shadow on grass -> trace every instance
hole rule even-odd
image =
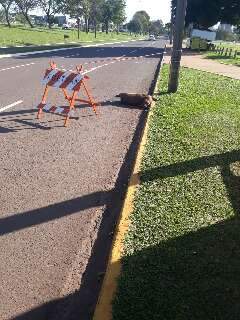
[[[181,175],[211,167],[220,167],[223,181],[226,187],[230,201],[235,212],[235,217],[208,227],[165,241],[161,241],[158,245],[141,250],[130,256],[123,257],[123,271],[119,281],[118,291],[113,306],[113,320],[139,319],[144,320],[152,319],[181,320],[191,319],[198,320],[238,320],[240,313],[240,199],[240,168],[239,164],[240,158],[240,149],[216,155],[203,157],[145,171],[140,175],[143,182]],[[235,174],[232,166],[233,162],[237,165]]]
[[[201,320],[239,320],[240,308],[240,225],[240,221],[238,215],[236,218],[166,241],[161,242],[157,245],[137,252],[131,256],[123,257],[123,272],[119,283],[118,292],[113,307],[113,320],[139,320],[159,319],[172,320],[184,320],[188,319]]]
[[[224,183],[228,192],[229,199],[236,214],[240,214],[240,176],[238,175],[236,176],[231,169],[231,164],[235,163],[240,161],[240,150],[235,150],[228,152],[224,153],[210,156],[201,157],[190,160],[156,168],[149,170],[143,171],[141,174],[141,181],[145,182],[148,181],[152,181],[156,179],[163,179],[169,177],[174,177],[180,175],[182,175],[199,170],[203,170],[207,168],[214,167],[220,167],[223,180]],[[238,165],[239,169],[240,171],[240,165]]]

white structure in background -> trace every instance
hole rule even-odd
[[[218,31],[222,31],[224,32],[231,33],[233,32],[233,28],[232,25],[228,24],[219,24],[218,29]]]
[[[191,38],[196,37],[206,40],[210,41],[214,41],[216,38],[216,32],[212,31],[205,30],[193,29],[191,34]]]

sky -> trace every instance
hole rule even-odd
[[[145,10],[149,15],[151,19],[151,20],[155,20],[160,19],[165,23],[169,22],[170,20],[170,4],[171,0],[126,0],[127,8],[126,6],[127,21],[131,20],[132,17],[136,11]],[[42,11],[39,9],[35,9],[37,10],[31,11],[31,14],[42,14]]]
[[[170,0],[126,0],[127,6],[126,10],[127,14],[127,21],[129,21],[132,17],[136,11],[144,10],[148,13],[151,18],[151,20],[155,20],[160,19],[165,23],[169,22],[170,20]]]

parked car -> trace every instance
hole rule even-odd
[[[156,39],[154,35],[149,35],[149,41],[156,41]]]

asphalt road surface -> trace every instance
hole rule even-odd
[[[33,320],[91,319],[101,283],[111,242],[112,233],[118,215],[146,113],[140,108],[121,105],[115,95],[121,92],[131,92],[148,93],[153,82],[163,51],[164,42],[160,40],[155,42],[141,41],[95,46],[54,52],[0,59],[0,137],[1,141],[0,164],[0,308],[0,319],[29,319]],[[63,127],[63,117],[46,113],[41,120],[36,120],[36,106],[40,103],[44,88],[41,84],[44,72],[48,65],[50,58],[56,62],[59,68],[74,69],[76,65],[83,64],[84,70],[90,77],[87,83],[94,97],[100,104],[97,117],[89,106],[79,106],[77,110],[78,120],[72,119],[67,128]],[[48,101],[54,104],[63,102],[60,90],[53,90]]]

